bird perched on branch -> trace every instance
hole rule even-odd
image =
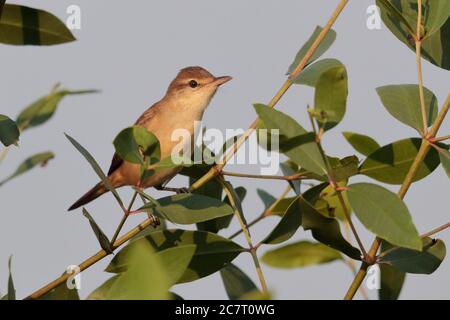
[[[160,143],[161,159],[170,156],[173,148],[180,142],[171,140],[173,130],[184,129],[191,133],[191,141],[194,134],[194,123],[202,119],[204,112],[219,86],[231,80],[230,76],[216,77],[202,67],[195,66],[182,69],[170,84],[164,97],[144,112],[136,121],[135,125],[143,127],[156,136]],[[140,165],[122,160],[118,155],[114,154],[108,174],[109,179],[115,188],[128,185],[136,186],[139,182],[142,188],[154,187],[160,189],[164,189],[163,185],[179,172],[180,168],[169,168],[160,170],[143,181],[139,181],[141,177]],[[108,191],[101,181],[71,206],[68,211],[73,210],[92,201]]]

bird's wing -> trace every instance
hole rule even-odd
[[[154,115],[155,114],[154,105],[148,109],[139,117],[135,123],[135,125],[140,126],[142,126],[150,120]],[[108,176],[109,176],[121,166],[123,162],[123,159],[116,153],[114,153],[109,170],[108,171]]]

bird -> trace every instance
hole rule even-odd
[[[171,155],[172,149],[180,142],[171,140],[172,131],[179,129],[186,130],[191,134],[191,141],[193,141],[195,122],[201,120],[206,109],[219,87],[233,78],[228,76],[215,77],[203,67],[197,66],[190,66],[180,70],[169,86],[164,97],[149,108],[136,120],[135,125],[146,129],[157,137],[160,143],[161,159]],[[159,190],[167,190],[172,188],[164,188],[165,184],[181,170],[179,167],[162,169],[141,181],[140,165],[125,161],[115,152],[112,159],[107,175],[113,187],[117,188],[128,185],[140,187],[144,189],[153,187]],[[67,209],[70,211],[78,208],[94,200],[110,190],[100,181],[72,205]]]

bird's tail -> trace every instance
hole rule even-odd
[[[68,210],[69,211],[73,210],[80,207],[81,206],[88,203],[97,198],[103,194],[109,191],[103,184],[101,181],[85,194],[71,206]]]

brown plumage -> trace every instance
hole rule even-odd
[[[177,129],[184,129],[189,131],[191,135],[191,142],[194,131],[194,122],[202,119],[203,114],[211,99],[220,85],[232,79],[230,77],[215,77],[205,69],[197,66],[182,69],[170,84],[164,97],[144,112],[137,120],[135,125],[141,126],[156,135],[160,142],[161,152],[161,159],[171,155],[172,149],[180,142],[171,140],[171,133]],[[115,188],[127,185],[137,185],[140,180],[140,165],[124,161],[115,153],[108,171],[108,177]],[[180,169],[172,168],[159,171],[141,182],[141,186],[145,188],[161,186],[178,173]],[[71,206],[69,210],[75,209],[92,201],[108,191],[104,185],[100,182],[90,190]]]

